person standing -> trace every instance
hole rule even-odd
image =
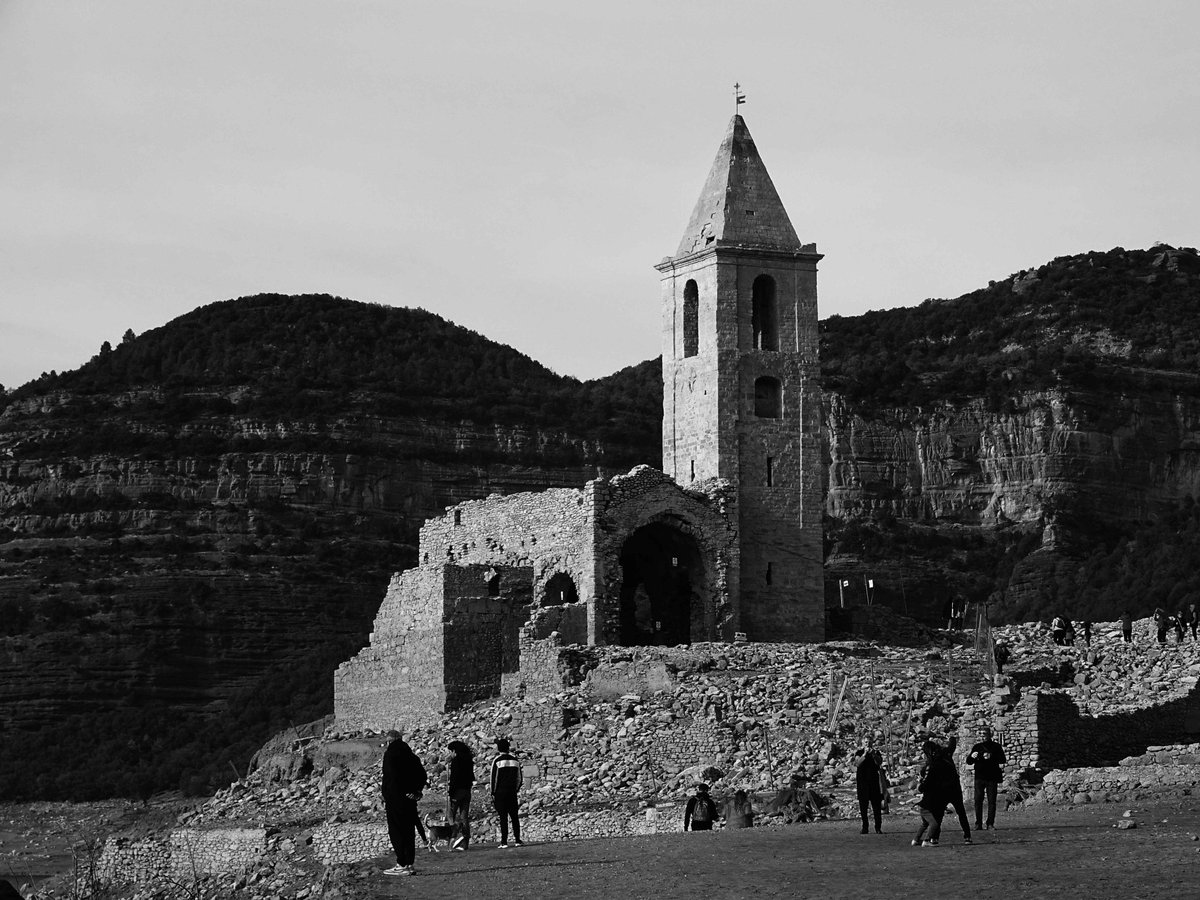
[[[1003,776],[1002,767],[1007,761],[1001,745],[994,741],[991,728],[985,726],[981,731],[981,740],[972,747],[967,757],[967,763],[974,767],[974,789],[975,825],[977,829],[994,829],[997,790]],[[987,798],[987,817],[985,823],[983,817],[983,806],[985,794]]]
[[[874,746],[874,740],[871,734],[864,735],[862,746],[853,757],[856,768],[856,789],[862,825],[861,834],[868,834],[868,804],[873,812],[876,833],[882,833],[881,816],[882,796],[880,774],[883,761],[881,752]]]
[[[1169,626],[1169,618],[1164,610],[1160,607],[1157,607],[1153,615],[1153,619],[1156,631],[1157,642],[1161,645],[1166,644],[1166,637]]]
[[[1132,643],[1132,617],[1130,611],[1126,610],[1121,614],[1122,639],[1124,643]]]
[[[1197,609],[1197,605],[1194,600],[1186,605],[1191,635],[1194,642],[1197,638],[1198,616],[1200,613]]]
[[[1066,620],[1061,616],[1055,616],[1051,623],[1051,631],[1052,639],[1055,645],[1064,645],[1067,628]]]
[[[949,775],[946,770],[947,763],[942,748],[931,740],[926,740],[922,748],[925,761],[918,780],[918,789],[922,796],[918,806],[921,816],[919,828],[911,842],[912,846],[938,846],[942,820],[946,806],[949,801]]]
[[[524,846],[520,836],[519,801],[519,791],[523,783],[523,773],[521,763],[510,751],[512,746],[507,738],[499,738],[494,742],[498,753],[491,765],[489,782],[494,807],[499,818],[500,836],[499,849],[509,849],[508,839],[509,823],[511,822],[514,846]]]
[[[753,827],[755,814],[747,793],[744,789],[738,789],[730,800],[726,803],[724,813],[725,827],[729,829],[737,829]]]
[[[957,766],[953,759],[957,744],[957,734],[950,738],[948,746],[940,751],[947,765],[944,770],[947,789],[947,801],[954,809],[963,833],[964,843],[969,844],[973,843],[964,801],[962,785]]]
[[[684,813],[683,827],[685,831],[699,831],[712,830],[717,812],[715,804],[708,792],[708,784],[701,783],[696,785],[695,792],[686,805]]]
[[[453,740],[447,745],[450,754],[448,784],[448,805],[451,822],[453,828],[451,846],[451,851],[467,851],[470,841],[470,810],[474,780],[474,755],[468,745],[458,740]]]
[[[417,804],[428,781],[427,774],[420,760],[398,732],[393,730],[386,734],[388,742],[382,763],[382,788],[389,838],[397,858],[397,865],[384,871],[384,875],[409,876],[414,875],[415,839],[418,822]]]

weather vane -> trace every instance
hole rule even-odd
[[[737,114],[738,110],[737,108],[746,101],[745,94],[741,91],[739,83],[735,83],[734,87],[735,105],[735,114]]]

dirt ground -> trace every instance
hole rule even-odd
[[[416,876],[399,878],[380,874],[393,860],[385,858],[340,869],[343,896],[437,898],[487,897],[492,900],[568,897],[581,900],[692,898],[699,892],[713,897],[752,898],[819,896],[826,900],[883,896],[969,897],[973,900],[1043,900],[1047,897],[1178,898],[1200,896],[1200,800],[1186,795],[1132,807],[1134,829],[1117,829],[1127,807],[1111,804],[1062,809],[1034,806],[1000,815],[997,830],[975,834],[975,845],[964,845],[957,824],[949,824],[938,847],[914,848],[908,844],[918,821],[914,813],[902,812],[884,818],[884,835],[860,835],[858,822],[845,820],[751,830],[532,844],[506,851],[484,844],[463,854],[418,852]],[[26,876],[32,863],[41,870],[62,859],[49,838],[13,827],[30,823],[13,817],[14,808],[4,808],[0,828],[6,830],[0,858]],[[45,812],[52,826],[67,826],[82,810]],[[110,821],[125,818],[118,807],[103,812]],[[17,851],[26,842],[32,851],[22,861]]]
[[[1115,828],[1125,808],[1113,805],[1067,810],[1030,809],[1004,817],[995,830],[974,835],[976,843],[966,846],[956,825],[943,832],[944,841],[938,847],[914,848],[908,844],[918,821],[912,813],[885,817],[884,834],[861,836],[857,821],[835,821],[779,828],[556,843],[506,850],[486,848],[462,854],[420,854],[415,877],[391,878],[371,873],[368,894],[380,897],[447,898],[482,895],[498,900],[569,896],[581,900],[608,898],[689,898],[701,893],[716,897],[751,898],[818,896],[826,900],[885,896],[999,898],[1010,900],[1043,900],[1047,897],[1179,898],[1199,895],[1200,805],[1186,798],[1149,808],[1134,808],[1135,829]]]

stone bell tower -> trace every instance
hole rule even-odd
[[[733,483],[738,494],[740,566],[734,625],[754,641],[822,640],[824,624],[817,294],[817,264],[821,257],[814,244],[801,244],[741,115],[733,116],[676,254],[656,266],[662,277],[664,413],[663,428],[663,471],[685,487],[693,481],[718,477]]]

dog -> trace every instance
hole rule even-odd
[[[425,814],[423,822],[426,832],[428,851],[433,852],[439,852],[438,843],[444,841],[447,849],[452,849],[452,842],[454,826],[446,818],[443,812]]]

